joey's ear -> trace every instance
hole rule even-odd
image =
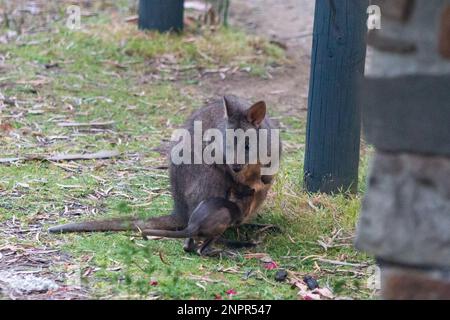
[[[264,120],[266,113],[266,103],[263,101],[261,101],[256,103],[247,110],[247,120],[254,125],[258,127],[259,127],[263,120]]]
[[[229,118],[231,116],[232,112],[231,106],[229,101],[225,95],[223,98],[224,117],[227,118]]]

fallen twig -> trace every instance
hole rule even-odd
[[[108,121],[104,122],[91,122],[87,123],[73,122],[64,122],[58,123],[58,126],[63,127],[107,127],[112,125],[116,122],[112,121]]]
[[[82,160],[101,159],[105,159],[119,156],[121,152],[115,151],[110,151],[104,150],[96,153],[88,154],[62,154],[47,158],[46,160],[51,161],[59,161],[78,160]]]
[[[85,160],[104,159],[116,157],[120,155],[120,152],[116,151],[107,151],[103,150],[96,153],[86,154],[61,154],[53,156],[39,155],[31,155],[23,157],[7,158],[0,158],[0,163],[9,163],[27,161],[52,161],[57,162],[62,161]]]
[[[138,15],[134,15],[126,18],[125,19],[124,21],[128,23],[137,23],[139,19]]]
[[[165,265],[170,265],[165,259],[163,256],[163,254],[160,250],[159,252],[159,257],[162,263],[167,264]]]
[[[314,260],[324,263],[332,264],[334,265],[347,266],[359,268],[364,268],[368,266],[368,264],[362,263],[350,263],[341,261],[325,259],[321,258],[318,258]]]

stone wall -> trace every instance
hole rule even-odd
[[[356,247],[376,256],[381,268],[381,283],[382,297],[389,299],[450,299],[450,76],[450,0],[410,0],[382,1],[374,1],[381,6],[382,18],[382,29],[372,32],[369,37],[369,61],[366,72],[365,88],[362,97],[364,128],[367,141],[375,146],[376,154],[372,162],[367,193],[364,200],[357,233]]]

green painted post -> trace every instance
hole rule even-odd
[[[306,189],[311,192],[335,193],[348,190],[357,191],[360,143],[361,113],[357,100],[360,91],[359,86],[364,75],[366,45],[368,0],[316,0],[310,84],[309,95],[305,162],[304,167],[304,180]]]
[[[139,0],[139,19],[138,23],[139,29],[148,30],[156,30],[160,32],[174,31],[178,32],[182,30],[183,28],[184,0]]]

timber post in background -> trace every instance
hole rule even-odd
[[[139,0],[139,18],[138,23],[139,29],[154,30],[161,32],[173,31],[180,32],[183,28],[184,0]]]
[[[357,232],[356,244],[358,248],[376,256],[381,269],[381,294],[384,299],[450,299],[450,0],[383,0],[373,1],[382,8],[382,26],[380,30],[372,30],[369,39],[370,50],[363,92],[363,126],[367,141],[376,148]]]
[[[304,180],[306,189],[311,192],[318,192],[335,193],[348,190],[357,191],[360,143],[361,115],[357,97],[364,73],[366,46],[368,0],[317,0],[315,7],[314,29],[309,96],[305,161],[304,168]]]

